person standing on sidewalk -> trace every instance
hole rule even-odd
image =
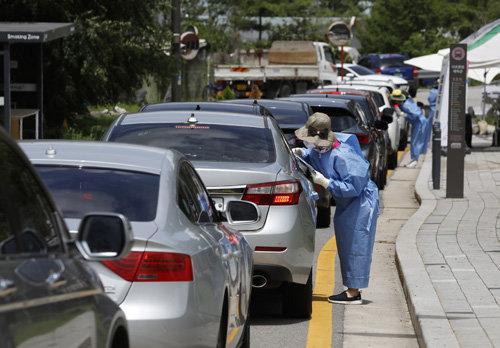
[[[421,109],[418,106],[410,97],[406,97],[401,90],[396,89],[391,94],[391,100],[394,106],[398,108],[406,114],[407,121],[411,124],[411,133],[410,152],[411,162],[405,165],[405,167],[414,168],[418,166],[418,159],[421,154],[425,154],[427,146],[426,140],[427,120]]]
[[[359,144],[355,135],[331,132],[331,118],[323,113],[316,112],[309,117],[306,125],[295,132],[296,136],[303,141],[307,149],[301,148],[293,148],[294,154],[301,157],[316,170],[311,174],[313,181],[331,192],[336,202],[336,208],[333,220],[343,283],[348,289],[339,294],[330,296],[327,300],[332,303],[349,304],[362,304],[361,293],[359,289],[368,287],[370,271],[377,221],[379,214],[379,206],[378,189],[375,183],[370,179],[369,162],[363,157]]]

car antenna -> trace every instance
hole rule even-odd
[[[201,108],[199,104],[198,103],[195,110],[197,111],[201,110]]]
[[[253,105],[254,103],[254,105],[258,105],[257,99],[254,99]]]
[[[187,122],[187,123],[191,124],[193,127],[197,122],[198,124],[198,121],[195,116],[193,112],[188,119]]]

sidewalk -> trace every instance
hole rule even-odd
[[[446,199],[446,158],[442,158],[440,190],[432,190],[432,156],[429,152],[425,157],[415,185],[416,196],[421,205],[399,232],[396,243],[396,258],[408,306],[420,347],[500,347],[500,169],[500,152],[475,151],[465,157],[464,199]]]

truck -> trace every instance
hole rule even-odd
[[[240,50],[234,54],[237,64],[218,64],[214,66],[214,79],[217,85],[223,88],[229,85],[234,91],[238,98],[248,98],[253,84],[258,86],[262,94],[262,98],[271,99],[277,97],[286,97],[293,93],[304,93],[309,89],[337,82],[337,73],[333,51],[328,43],[308,41],[274,41],[269,49],[257,50]]]

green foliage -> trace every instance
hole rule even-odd
[[[223,90],[221,95],[217,95],[217,100],[226,100],[235,99],[236,97],[235,93],[231,87],[230,86],[226,86]]]
[[[81,140],[99,140],[112,123],[116,118],[116,116],[108,115],[103,115],[99,116],[89,116],[79,117],[75,119],[71,122],[71,126],[66,129],[61,129],[57,137],[62,139]]]
[[[484,25],[500,17],[500,7],[497,0],[375,0],[370,10],[370,16],[366,16],[360,23],[357,29],[357,36],[360,40],[362,45],[362,54],[373,53],[384,53],[397,52],[404,53],[411,57],[434,53],[443,48],[448,47],[450,43],[457,43]]]
[[[108,103],[113,104],[121,100],[133,100],[135,91],[140,88],[145,77],[151,75],[159,82],[168,85],[172,59],[163,53],[171,34],[166,25],[157,20],[162,13],[166,19],[169,12],[168,2],[160,0],[126,0],[114,1],[102,0],[86,1],[52,0],[37,1],[33,0],[1,0],[0,21],[51,22],[70,22],[75,24],[75,33],[65,38],[52,41],[44,44],[44,100],[46,119],[49,126],[59,126],[65,117],[73,118],[77,114],[87,113],[87,105]]]

